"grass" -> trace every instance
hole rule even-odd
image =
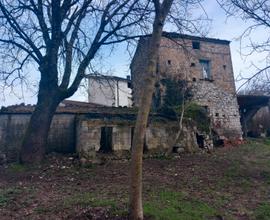
[[[144,215],[153,220],[191,220],[238,219],[239,215],[252,220],[270,220],[270,201],[269,197],[270,175],[270,139],[250,139],[244,144],[240,146],[217,150],[212,154],[198,154],[180,162],[162,155],[155,160],[146,163],[146,179],[144,183]],[[3,185],[11,184],[4,189],[0,189],[0,211],[8,210],[11,214],[15,209],[22,214],[27,210],[35,210],[28,219],[33,218],[45,219],[48,215],[53,219],[63,215],[76,217],[81,215],[82,211],[94,212],[98,210],[104,210],[109,217],[126,217],[128,213],[128,191],[126,183],[127,178],[126,174],[119,172],[119,182],[111,183],[111,172],[122,169],[126,164],[116,164],[112,168],[99,166],[91,167],[89,169],[75,166],[68,169],[46,169],[46,177],[42,180],[33,177],[33,182],[26,182],[29,176],[38,177],[41,168],[37,167],[33,168],[16,164],[9,165],[7,171],[17,177],[12,182],[3,182]],[[40,184],[48,184],[47,178],[61,188],[52,186],[53,193],[46,194]],[[156,175],[153,184],[152,171],[164,167],[169,170],[161,176]],[[42,194],[46,195],[37,206],[33,206]],[[172,176],[172,172],[179,173],[181,169],[182,175]],[[20,180],[26,184],[18,186]],[[91,192],[85,186],[91,185]],[[102,172],[108,169],[112,169],[107,172]],[[44,168],[50,166],[46,164]],[[75,179],[69,182],[71,178]]]
[[[260,175],[263,177],[264,181],[268,184],[270,184],[270,171],[267,171],[263,170],[265,171],[261,171]]]
[[[117,206],[115,201],[107,199],[99,199],[94,195],[91,193],[76,193],[74,194],[69,196],[56,203],[58,204],[53,204],[55,205],[50,207],[40,206],[36,207],[34,211],[37,213],[42,214],[50,212],[58,212],[59,210],[73,208],[76,206],[85,207],[89,206],[92,207],[109,207],[111,211],[116,213],[116,208]]]
[[[8,171],[14,173],[18,173],[27,171],[28,167],[19,163],[13,163],[8,166]]]
[[[0,207],[4,207],[6,206],[19,195],[22,191],[21,189],[14,187],[9,187],[11,188],[4,189],[0,189]]]
[[[213,208],[209,206],[205,203],[194,199],[188,199],[182,194],[177,192],[167,191],[161,191],[160,193],[152,195],[151,200],[145,203],[144,208],[144,212],[146,216],[149,216],[156,220],[203,220],[208,219],[217,215],[217,211]]]
[[[112,200],[102,199],[98,199],[91,193],[78,193],[66,198],[64,201],[64,207],[71,207],[75,205],[83,206],[87,206],[89,205],[93,207],[107,207],[116,208],[116,203]]]
[[[269,220],[270,218],[270,203],[264,202],[266,203],[262,203],[260,206],[259,205],[255,211],[255,219],[258,220]]]

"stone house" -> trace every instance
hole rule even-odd
[[[155,96],[152,101],[159,106],[163,105],[167,86],[162,84],[162,80],[167,79],[174,81],[184,80],[192,91],[193,95],[192,100],[201,106],[206,108],[211,119],[211,123],[213,130],[221,140],[237,140],[242,138],[242,133],[240,121],[239,111],[236,94],[230,48],[230,42],[226,40],[185,35],[181,34],[164,32],[161,42],[161,46],[158,59],[157,68],[157,76],[156,93],[160,94],[157,101]],[[139,98],[144,85],[143,81],[146,65],[149,42],[150,37],[142,37],[139,41],[138,46],[130,67],[133,91],[133,96],[134,106],[138,105]]]
[[[145,37],[140,39],[136,52],[131,64],[131,76],[133,91],[134,108],[123,108],[118,106],[130,106],[130,80],[116,77],[102,78],[90,77],[89,81],[93,82],[94,86],[89,88],[89,103],[65,101],[60,104],[54,116],[50,131],[47,152],[55,151],[65,153],[72,153],[77,152],[80,157],[85,160],[93,160],[98,153],[111,152],[121,156],[125,152],[130,152],[137,110],[136,106],[142,89],[148,50],[149,38]],[[158,79],[156,90],[160,95],[158,100],[154,100],[157,106],[164,104],[164,98],[168,88],[161,83],[164,78],[172,81],[185,80],[193,93],[192,99],[206,110],[211,120],[212,131],[217,134],[221,140],[238,140],[242,138],[241,126],[234,82],[232,65],[230,52],[229,41],[207,38],[203,38],[172,33],[164,33],[162,40],[158,63]],[[200,148],[200,138],[196,135],[197,129],[189,118],[183,128],[185,135],[179,139],[176,138],[179,130],[178,121],[156,112],[152,111],[149,118],[144,147],[146,152],[168,152],[177,145],[177,150],[187,148]],[[0,164],[2,155],[9,161],[13,161],[18,157],[19,147],[31,116],[34,106],[19,105],[0,109]],[[99,91],[100,86],[105,88],[110,87],[105,93],[108,97]],[[120,88],[124,88],[129,95],[120,94]],[[121,97],[126,97],[122,103]],[[100,79],[104,84],[100,85]],[[110,81],[111,85],[105,84]],[[93,95],[93,91],[98,93]]]
[[[89,75],[87,76],[88,82],[88,102],[90,103],[94,103],[106,106],[121,107],[131,107],[132,103],[131,96],[131,82],[129,78],[130,77],[124,78],[113,76],[93,75]]]

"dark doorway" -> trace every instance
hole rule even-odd
[[[201,135],[197,133],[196,134],[197,143],[200,148],[204,148],[204,139],[203,135]]]
[[[112,152],[112,135],[113,127],[101,127],[101,134],[100,145],[100,149],[99,151],[103,153],[107,153]]]
[[[130,144],[131,148],[132,150],[133,139],[135,127],[131,127],[131,146]]]

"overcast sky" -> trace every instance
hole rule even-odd
[[[223,39],[231,41],[231,47],[232,59],[234,70],[235,79],[239,73],[241,73],[246,76],[251,75],[255,70],[250,67],[251,62],[255,62],[258,66],[262,66],[265,64],[262,61],[264,55],[258,54],[254,54],[251,56],[246,57],[240,55],[240,43],[238,39],[243,32],[251,23],[246,23],[239,18],[231,17],[227,18],[224,12],[217,4],[215,0],[206,0],[204,6],[205,11],[206,11],[209,18],[212,19],[212,23],[208,37]],[[129,69],[130,57],[126,50],[126,46],[118,46],[114,53],[106,56],[104,52],[104,61],[103,66],[106,66],[113,74],[118,76],[125,77],[129,74]],[[35,104],[36,100],[35,90],[29,91],[24,91],[24,94],[22,95],[20,87],[16,88],[16,95],[8,93],[0,94],[0,105],[5,106],[13,104],[26,103]],[[87,101],[87,96],[84,88],[81,88],[71,99],[79,100],[83,101]],[[251,36],[259,40],[263,38],[266,32],[262,31],[258,31]],[[242,42],[242,48],[249,43],[249,38]],[[36,85],[38,79],[33,79]],[[237,82],[238,87],[242,82]]]

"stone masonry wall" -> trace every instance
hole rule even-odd
[[[25,132],[30,119],[31,114],[0,114],[0,153],[4,153],[9,161],[15,161],[18,157],[19,149]],[[75,115],[71,114],[56,114],[53,119],[49,135],[47,152],[53,151],[66,153],[75,151]]]
[[[121,155],[121,154],[126,152],[130,152],[131,148],[132,138],[132,129],[135,125],[135,120],[126,120],[112,119],[108,120],[104,119],[95,119],[83,116],[77,119],[77,142],[76,144],[79,155],[83,160],[92,161],[96,159],[96,153],[100,150],[101,136],[101,131],[102,127],[112,127],[112,152],[117,155]],[[178,126],[176,121],[170,121],[164,122],[151,121],[147,128],[145,140],[145,145],[147,152],[152,153],[164,153],[168,151],[172,145],[178,131]],[[190,143],[194,148],[198,147],[195,138],[191,142],[189,138]],[[189,128],[189,133],[197,134],[195,130],[190,130]],[[181,140],[183,146],[185,137]]]
[[[158,64],[158,75],[159,79],[165,78],[180,79],[184,79],[191,82],[203,80],[202,68],[198,60],[208,60],[210,64],[211,81],[220,89],[235,95],[235,87],[231,57],[229,43],[216,43],[196,40],[196,42],[200,42],[200,49],[193,49],[192,44],[193,40],[189,39],[173,39],[173,40],[163,37],[161,43]],[[144,85],[143,80],[145,74],[147,61],[147,53],[149,45],[149,38],[142,38],[140,40],[135,54],[130,67],[132,80],[134,105],[138,105],[140,93]]]
[[[135,126],[136,114],[126,115],[122,115],[116,116],[112,114],[78,114],[71,114],[59,113],[54,116],[49,135],[47,152],[73,153],[77,152],[82,159],[89,161],[96,159],[96,155],[99,151],[101,147],[102,131],[105,127],[111,127],[112,150],[112,154],[121,156],[131,150],[133,130]],[[18,157],[22,140],[31,116],[30,113],[8,113],[0,115],[0,155],[5,155],[9,162],[16,161]],[[174,143],[178,129],[178,122],[161,117],[151,116],[148,125],[145,138],[145,148],[148,153],[165,153],[169,151]],[[187,145],[197,148],[198,146],[196,140],[184,136],[175,145],[183,148]],[[196,136],[196,128],[188,126],[184,129],[191,135]]]
[[[193,99],[198,102],[202,106],[206,106],[209,112],[210,118],[212,119],[211,122],[215,132],[219,135],[220,139],[226,140],[229,139],[241,139],[242,135],[242,131],[240,122],[240,118],[238,105],[236,96],[227,92],[221,90],[214,84],[210,82],[206,81],[201,81],[193,84],[193,92],[194,96]]]
[[[195,81],[203,80],[202,68],[198,60],[206,60],[210,62],[210,73],[212,82],[221,89],[232,94],[236,93],[235,92],[235,87],[231,57],[229,44],[222,44],[204,41],[200,41],[200,49],[192,49],[192,40],[188,39],[180,39],[173,41],[167,38],[163,38],[162,41],[159,56],[159,73],[161,78],[166,77],[172,78],[185,79],[188,81]]]
[[[229,41],[220,40],[205,38],[200,38],[190,36],[179,38],[175,37],[171,39],[163,37],[161,42],[161,46],[159,54],[157,80],[165,79],[180,80],[186,80],[191,87],[194,86],[194,99],[199,105],[206,106],[209,110],[211,121],[215,131],[217,132],[221,139],[240,138],[241,140],[242,134],[239,112],[237,103],[236,94],[230,50]],[[142,38],[139,43],[131,65],[131,72],[133,91],[133,97],[134,105],[137,106],[140,94],[143,87],[143,79],[145,72],[145,66],[147,59],[147,53],[149,42],[149,38]],[[204,79],[200,60],[205,60],[209,61],[210,67],[210,79]],[[192,42],[200,43],[200,49],[193,49]]]

